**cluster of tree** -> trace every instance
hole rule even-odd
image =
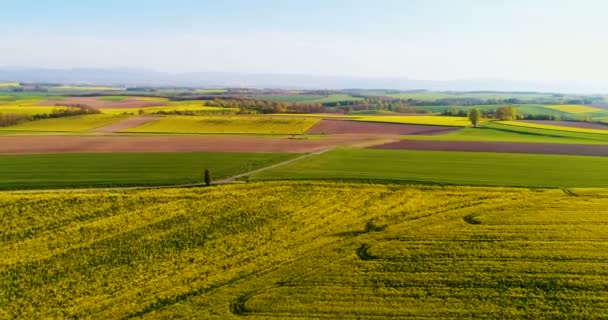
[[[226,99],[214,99],[207,102],[206,105],[209,106],[225,108],[231,108],[238,109],[241,114],[259,113],[263,114],[282,113],[318,113],[325,112],[326,108],[321,104],[317,103],[311,104],[292,103],[249,99],[224,98]]]
[[[419,106],[413,106],[407,103],[407,101],[403,99],[392,98],[390,97],[379,96],[377,97],[368,97],[361,101],[352,101],[350,106],[344,109],[347,111],[373,110],[386,111],[401,113],[430,113],[431,111],[427,109],[423,108]]]
[[[490,105],[501,105],[526,104],[591,104],[603,101],[603,97],[599,96],[589,96],[572,98],[568,98],[558,95],[554,95],[552,96],[523,99],[516,98],[496,99],[487,99],[468,97],[450,98],[430,100],[403,99],[404,102],[412,106],[431,106],[436,105],[459,106]]]
[[[528,120],[562,120],[562,119],[559,115],[539,114],[526,114],[528,115],[523,115],[523,119]]]
[[[468,117],[471,123],[475,127],[477,127],[480,120],[484,117],[493,117],[503,121],[508,121],[512,120],[521,119],[521,115],[519,115],[515,106],[503,106],[498,108],[492,113],[488,113],[484,114],[477,108],[472,108],[468,113]]]
[[[24,122],[28,121],[32,118],[26,115],[14,114],[0,114],[0,127],[5,127],[15,125]]]
[[[237,113],[237,110],[225,109],[220,109],[216,110],[173,110],[169,111],[165,110],[162,110],[152,113],[158,115],[184,115],[188,116],[203,115],[232,115]],[[140,115],[145,113],[145,110],[141,109],[139,111]]]
[[[514,120],[518,119],[518,115],[517,108],[514,106],[509,105],[507,106],[503,106],[496,109],[496,112],[495,117],[500,120],[507,121]]]
[[[77,104],[73,104],[71,105],[63,105],[67,108],[58,108],[54,110],[48,114],[37,114],[32,116],[34,120],[52,118],[58,118],[74,116],[92,114],[99,114],[100,111],[87,105]],[[56,104],[56,106],[62,106],[57,104]]]
[[[464,109],[447,108],[441,114],[441,115],[446,116],[463,117],[466,117],[469,113]]]

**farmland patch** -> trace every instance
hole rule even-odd
[[[4,290],[0,299],[3,317],[16,319],[53,318],[57,313],[72,318],[152,318],[175,319],[192,318],[229,319],[243,315],[250,319],[365,319],[418,317],[507,319],[542,318],[587,319],[606,310],[608,219],[608,190],[576,190],[578,198],[554,190],[498,189],[455,187],[408,187],[304,182],[223,186],[214,188],[131,191],[57,192],[0,194],[0,205],[5,209],[0,224],[0,278]],[[467,217],[475,217],[475,224],[465,222]],[[369,229],[369,224],[386,226]]]
[[[342,120],[324,119],[309,129],[306,133],[309,134],[390,134],[399,135],[422,134],[430,135],[435,134],[443,134],[451,132],[458,129],[439,126],[413,125],[390,123],[377,123],[357,121],[347,120]]]
[[[404,140],[372,147],[376,149],[391,149],[449,151],[484,152],[513,153],[548,154],[576,155],[599,156],[608,156],[608,146],[596,145],[562,144],[540,143],[499,142],[471,141],[427,141]]]
[[[311,118],[287,117],[256,117],[234,116],[230,117],[224,116],[211,117],[189,116],[167,116],[132,129],[126,130],[124,132],[157,133],[179,133],[202,134],[302,134],[320,120]]]

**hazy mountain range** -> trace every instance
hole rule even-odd
[[[73,69],[61,69],[6,67],[0,67],[0,81],[14,81],[30,83],[52,83],[139,86],[175,86],[198,87],[222,87],[296,89],[384,89],[407,90],[466,91],[525,91],[548,92],[581,93],[608,93],[608,83],[587,83],[568,81],[546,83],[488,79],[476,79],[443,81],[419,80],[404,78],[371,78],[340,76],[323,76],[299,74],[245,74],[226,72],[211,72],[173,73],[124,68],[108,69],[85,68]]]

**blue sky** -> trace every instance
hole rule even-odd
[[[228,71],[250,73],[295,73],[373,77],[404,77],[439,80],[482,78],[540,81],[564,80],[602,81],[608,73],[608,64],[604,62],[608,54],[608,2],[600,0],[419,0],[174,0],[45,0],[21,0],[3,2],[0,12],[0,28],[6,31],[0,44],[0,65],[60,68],[83,67],[128,67],[177,72],[200,71]]]

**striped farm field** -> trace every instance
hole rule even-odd
[[[600,318],[608,308],[608,189],[543,190],[457,187],[417,187],[309,182],[281,182],[184,189],[101,191],[18,192],[0,194],[3,217],[0,221],[0,317],[4,319],[249,319],[253,320],[272,319],[585,319]]]
[[[294,154],[285,153],[204,152],[170,152],[132,153],[69,153],[10,155],[0,155],[0,190],[19,189],[87,188],[100,187],[172,185],[195,183],[202,183],[204,169],[210,170],[213,179],[221,179],[290,159]]]
[[[84,132],[116,122],[126,119],[129,116],[119,115],[97,114],[93,114],[89,115],[85,115],[68,117],[47,119],[25,122],[17,125],[0,128],[0,131],[13,131],[36,132]]]
[[[589,133],[550,130],[544,129],[513,126],[501,124],[494,122],[488,122],[481,127],[475,128],[465,128],[439,135],[404,135],[401,139],[416,140],[441,141],[475,141],[498,142],[516,142],[539,143],[570,144],[608,144],[608,136]]]
[[[258,117],[236,116],[167,116],[140,126],[124,131],[135,133],[176,133],[199,134],[301,134],[305,132],[320,120],[314,118],[286,117]]]
[[[358,117],[354,120],[360,121],[375,122],[401,123],[406,124],[432,125],[441,126],[452,126],[461,127],[470,126],[471,124],[467,117],[434,116],[364,116],[362,117]]]
[[[544,107],[548,108],[568,113],[586,113],[591,112],[598,111],[602,110],[595,107],[582,105],[547,105]]]
[[[428,184],[536,187],[608,187],[608,157],[590,156],[500,153],[444,151],[379,150],[375,149],[337,149],[326,153],[253,175],[250,180],[336,180]]]
[[[593,134],[608,135],[608,130],[600,129],[583,128],[568,126],[563,126],[551,125],[536,123],[517,121],[500,121],[499,124],[511,126],[516,126],[530,128],[536,128],[549,130],[562,131],[574,132],[581,133],[588,133]]]

